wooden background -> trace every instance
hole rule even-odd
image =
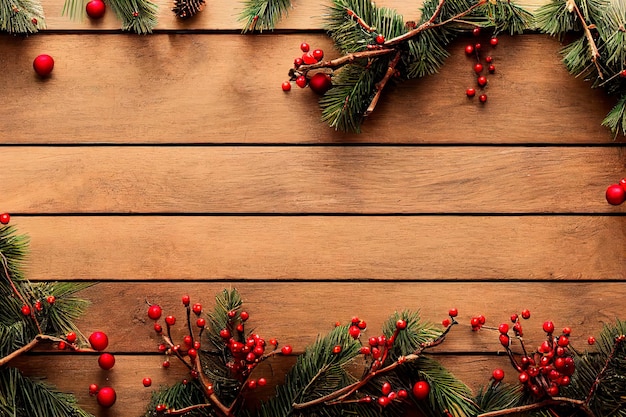
[[[336,133],[321,122],[315,96],[307,89],[282,93],[280,86],[303,40],[335,57],[337,53],[320,29],[326,2],[299,0],[275,33],[240,36],[237,1],[211,0],[201,14],[189,22],[177,21],[162,0],[157,32],[149,37],[123,33],[110,10],[101,22],[73,21],[61,15],[62,0],[43,0],[49,30],[27,38],[0,36],[0,89],[3,98],[0,159],[2,194],[0,210],[12,213],[12,223],[32,238],[28,277],[33,281],[51,279],[101,282],[83,293],[93,304],[80,323],[83,332],[107,331],[118,364],[109,372],[99,370],[95,356],[39,352],[19,359],[16,364],[28,374],[43,375],[64,390],[74,392],[83,406],[100,417],[140,416],[151,394],[140,382],[149,375],[156,386],[183,378],[182,365],[163,371],[143,299],[161,304],[170,313],[181,315],[180,296],[187,293],[208,307],[221,288],[239,288],[257,332],[293,345],[298,352],[337,322],[358,315],[370,324],[366,334],[377,335],[384,320],[397,309],[420,309],[424,318],[440,323],[450,307],[458,307],[462,324],[435,354],[474,389],[487,381],[494,367],[508,368],[494,333],[469,331],[469,317],[483,313],[494,327],[525,307],[534,315],[526,327],[530,339],[539,340],[541,323],[547,318],[574,329],[572,340],[579,347],[605,323],[626,315],[624,207],[610,207],[603,197],[607,185],[626,175],[623,141],[599,125],[614,101],[567,74],[559,59],[559,41],[537,34],[502,38],[493,53],[498,73],[489,76],[487,105],[465,98],[464,90],[475,82],[471,62],[463,53],[464,41],[453,43],[449,60],[439,74],[389,89],[360,135]],[[105,412],[86,394],[89,383],[110,384],[119,392],[117,405]],[[41,52],[51,54],[57,62],[51,79],[39,80],[32,70],[32,59]],[[409,20],[417,17],[418,1],[385,0],[378,4],[396,8]],[[260,371],[277,384],[293,359],[274,360]]]

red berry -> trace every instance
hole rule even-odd
[[[231,333],[229,329],[226,328],[221,330],[220,331],[219,333],[221,338],[226,339],[230,339],[231,335]]]
[[[86,12],[89,17],[93,19],[98,19],[104,16],[106,8],[105,3],[101,0],[90,0],[86,5]]]
[[[430,387],[427,381],[419,381],[414,384],[414,385],[412,389],[413,395],[419,400],[423,400],[427,398],[430,392]]]
[[[496,46],[498,45],[498,38],[496,37],[492,37],[490,40],[490,44],[495,47]]]
[[[31,308],[27,305],[23,305],[21,308],[21,313],[25,316],[30,316],[31,314]]]
[[[301,75],[296,78],[296,85],[301,88],[302,88],[306,87],[307,83],[306,77]]]
[[[381,391],[384,395],[388,395],[391,392],[392,388],[391,384],[389,382],[385,382],[382,384]]]
[[[476,327],[480,327],[480,322],[478,318],[476,317],[472,317],[470,321],[470,325],[474,328]]]
[[[472,45],[467,45],[465,48],[465,52],[467,55],[471,55],[474,51],[474,46]]]
[[[313,64],[314,64],[319,61],[313,56],[313,52],[308,52],[304,54],[303,54],[301,60],[302,58],[303,63],[308,65]]]
[[[489,65],[488,69],[489,73],[493,74],[494,72],[495,74],[496,69],[494,65],[492,64],[490,65]]]
[[[342,351],[342,347],[339,345],[337,345],[333,347],[333,352],[334,354],[338,354]]]
[[[104,353],[100,355],[98,359],[98,363],[101,368],[105,370],[109,370],[110,369],[114,366],[115,362],[115,358],[112,354],[108,353]]]
[[[192,311],[197,315],[201,314],[202,310],[202,305],[199,303],[195,303],[192,307]]]
[[[589,345],[593,345],[597,342],[596,341],[595,337],[591,336],[590,336],[587,341]]]
[[[404,389],[399,389],[397,393],[398,398],[402,399],[406,399],[408,396],[408,392]]]
[[[354,325],[358,324],[360,321],[359,317],[358,316],[354,316],[353,318],[352,316],[351,323]]]
[[[402,330],[406,329],[407,325],[407,323],[405,320],[401,319],[396,322],[396,327],[398,330]]]
[[[543,328],[544,332],[551,334],[554,330],[554,323],[551,321],[547,321],[543,323]]]
[[[301,42],[300,48],[302,52],[309,52],[310,48],[310,45],[308,43],[304,42],[302,44]]]
[[[206,320],[203,318],[198,318],[196,322],[197,327],[202,328],[204,328],[206,325]]]
[[[448,313],[450,317],[457,317],[458,315],[458,309],[456,308],[451,308]]]
[[[493,57],[491,56],[487,56],[485,59],[486,62],[488,63],[492,63],[493,59]]]
[[[167,406],[164,404],[159,404],[155,406],[155,411],[160,412],[165,412],[167,410]]]
[[[451,322],[450,319],[447,318],[442,321],[442,326],[444,327],[446,327],[450,326]]]
[[[66,338],[67,342],[72,343],[73,343],[77,340],[77,336],[75,332],[69,332],[66,336]]]
[[[531,314],[529,310],[528,309],[524,309],[521,313],[522,318],[525,319],[529,319]]]
[[[162,367],[166,369],[170,367],[170,363],[169,360],[167,360],[162,363]]]
[[[562,331],[563,334],[569,336],[571,333],[571,328],[567,327],[564,327]]]
[[[381,407],[385,407],[389,405],[391,401],[389,398],[385,396],[380,396],[377,401],[378,403]]]
[[[622,178],[621,180],[620,178],[619,185],[626,190],[626,178]]]
[[[473,88],[468,88],[466,91],[466,95],[469,97],[474,97],[476,93],[476,90]],[[453,315],[452,317],[454,317]]]
[[[477,78],[477,82],[479,86],[484,87],[487,83],[487,78],[485,76],[481,76]]]
[[[186,335],[183,337],[183,341],[186,346],[191,346],[193,343],[192,337],[190,335]]]
[[[294,66],[296,69],[300,67],[304,62],[302,58],[299,57],[294,59]]]
[[[236,330],[240,333],[242,333],[244,330],[244,326],[240,323],[236,326]],[[202,320],[204,319],[200,319],[198,320]]]
[[[57,346],[59,350],[65,350],[67,346],[66,342],[64,341],[59,341]]]
[[[548,388],[547,393],[550,397],[558,396],[559,392],[559,389],[557,385],[552,385]]]
[[[486,320],[485,316],[481,315],[478,315],[477,318],[480,324],[480,325],[484,325],[486,321]]]
[[[620,74],[620,77],[625,78],[626,78],[626,69],[622,70],[619,74]]]
[[[158,323],[155,322],[154,325],[154,329],[156,333],[161,333],[162,331],[162,326]]]
[[[567,347],[569,344],[569,338],[566,336],[560,336],[558,339],[558,346],[565,347]]]
[[[524,384],[528,381],[530,377],[528,373],[526,372],[520,372],[520,373],[518,377],[519,381],[523,384]]]
[[[373,347],[378,346],[379,342],[377,337],[370,337],[368,341],[369,345]]]
[[[34,306],[37,311],[42,311],[43,307],[41,301],[40,302],[39,300],[35,302]]]
[[[498,329],[501,334],[505,334],[508,333],[509,329],[509,325],[506,323],[501,323]]]
[[[249,313],[245,311],[242,311],[240,314],[240,319],[243,321],[247,321],[249,317]]]
[[[162,343],[160,344],[159,344],[158,348],[159,352],[163,353],[164,352],[167,350],[167,346],[163,343]]]
[[[473,35],[475,36],[479,36],[481,32],[481,31],[480,27],[475,27],[472,31]]]
[[[483,65],[479,63],[476,63],[474,66],[474,70],[477,74],[483,71]]]
[[[321,95],[325,93],[332,87],[332,83],[331,78],[328,74],[322,73],[317,73],[312,76],[309,82],[310,89],[316,93]]]
[[[6,213],[4,213],[0,215],[0,223],[5,225],[9,223],[10,221],[10,214]]]
[[[89,341],[93,349],[97,351],[101,351],[105,350],[108,345],[108,338],[105,333],[100,331],[96,331],[91,334],[89,338]]]
[[[115,390],[111,387],[102,387],[98,392],[96,398],[99,405],[106,408],[111,407],[115,403],[116,399],[116,394]]]
[[[261,386],[265,386],[267,384],[267,380],[264,378],[262,377],[257,380],[257,385],[263,387]]]
[[[356,326],[351,326],[349,329],[349,333],[352,338],[357,339],[360,335],[360,329]]]
[[[162,311],[161,307],[158,305],[154,304],[149,306],[148,313],[149,318],[153,320],[157,320],[161,317]]]
[[[36,57],[33,62],[33,67],[36,73],[41,77],[45,77],[49,76],[52,71],[54,67],[54,60],[51,56],[46,54],[43,54]]]
[[[90,384],[89,387],[89,393],[90,395],[94,395],[98,392],[98,388],[99,388],[97,384]]]
[[[476,43],[474,46],[475,50],[478,51],[481,49],[482,45],[480,43]]]
[[[165,322],[170,326],[171,326],[175,325],[176,321],[176,318],[174,316],[170,315],[165,318]]]
[[[492,374],[493,379],[497,382],[502,381],[504,378],[504,371],[501,369],[495,369]]]
[[[385,37],[382,35],[380,34],[376,36],[375,41],[376,43],[380,45],[384,44],[385,40]]]
[[[279,345],[278,344],[278,342],[276,338],[270,338],[269,340],[269,344],[275,346]]]
[[[360,349],[360,353],[364,355],[368,355],[372,352],[371,351],[370,347],[366,346],[362,346]]]
[[[152,384],[152,382],[151,378],[147,377],[145,377],[142,382],[145,388],[146,387],[150,387]]]
[[[499,339],[501,344],[505,347],[509,347],[510,343],[510,339],[508,335],[506,334],[500,334]]]
[[[282,347],[281,352],[284,355],[290,355],[292,352],[292,347],[290,345],[286,345]]]
[[[619,205],[623,203],[626,199],[626,193],[623,187],[618,184],[611,184],[607,189],[605,194],[607,202],[612,205]]]
[[[184,306],[189,306],[190,302],[190,296],[188,295],[183,295],[181,299]]]
[[[512,314],[510,318],[510,319],[512,323],[516,323],[518,319],[518,315],[516,314]]]
[[[319,49],[315,49],[312,54],[313,54],[313,56],[317,61],[321,60],[324,56],[324,54],[323,50]]]
[[[187,354],[192,360],[196,358],[197,356],[197,351],[195,349],[191,348],[187,351]]]
[[[358,328],[362,330],[365,330],[367,327],[367,323],[365,321],[361,320],[360,320],[357,325]]]
[[[56,300],[54,296],[48,296],[46,299],[46,300],[50,305],[54,304]]]

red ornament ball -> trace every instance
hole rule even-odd
[[[108,345],[108,337],[105,333],[100,331],[96,331],[89,336],[89,341],[93,349],[98,350],[96,351],[101,351],[105,350]]]
[[[10,221],[10,214],[6,213],[4,213],[0,215],[0,223],[5,225],[9,223]]]
[[[101,368],[105,370],[109,370],[113,367],[115,363],[115,356],[109,353],[104,353],[100,355],[98,359],[98,363]]]
[[[605,196],[608,203],[612,205],[619,205],[623,203],[626,199],[626,193],[624,189],[618,184],[612,184],[607,188]]]
[[[308,43],[304,42],[302,44],[301,42],[300,48],[302,52],[309,52],[310,48],[310,45]]]
[[[423,400],[427,398],[430,392],[430,387],[427,381],[419,381],[414,384],[414,385],[412,389],[413,395],[419,400]]]
[[[146,387],[150,387],[152,385],[152,381],[151,378],[147,377],[143,378],[142,382],[145,388]]]
[[[281,352],[284,355],[290,355],[292,352],[292,347],[290,345],[286,345],[282,347]]]
[[[497,37],[492,37],[490,40],[490,44],[495,47],[496,46],[498,45],[498,41],[499,42]]]
[[[493,379],[497,382],[502,381],[504,378],[504,371],[501,369],[495,369],[492,374]]]
[[[54,67],[54,59],[49,55],[45,54],[41,54],[34,59],[33,63],[33,67],[36,73],[41,77],[45,77],[49,76],[52,71]]]
[[[111,387],[102,387],[98,392],[96,398],[99,405],[106,408],[111,407],[115,403],[116,399],[116,394],[115,390]]]
[[[89,17],[93,19],[99,19],[103,17],[105,13],[106,7],[105,3],[101,0],[90,0],[86,5],[86,12]]]
[[[149,318],[153,320],[157,320],[161,317],[162,311],[161,307],[158,305],[154,304],[150,306],[148,310],[148,314]]]
[[[331,79],[329,75],[324,73],[317,73],[310,79],[309,84],[310,88],[316,93],[322,95],[328,91],[332,87],[332,83]]]

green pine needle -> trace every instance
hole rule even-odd
[[[244,8],[240,14],[239,19],[243,24],[242,32],[244,33],[257,31],[262,32],[265,30],[273,30],[279,21],[287,15],[291,5],[291,0],[244,0]]]
[[[507,409],[519,406],[525,403],[526,395],[522,385],[518,384],[513,385],[501,382],[495,383],[493,378],[486,387],[481,388],[476,396],[475,401],[478,408],[483,412],[487,412]]]
[[[12,34],[30,34],[38,32],[39,29],[45,29],[45,19],[42,4],[36,0],[0,0],[0,30]]]
[[[168,387],[160,387],[158,391],[153,391],[151,400],[143,417],[155,417],[161,415],[156,412],[156,405],[166,405],[168,408],[179,409],[205,403],[206,401],[203,390],[198,380],[192,380],[185,384],[180,382]],[[184,415],[187,417],[205,417],[214,415],[213,411],[209,408],[202,408],[190,412]]]
[[[117,17],[122,23],[122,30],[131,31],[140,34],[147,34],[151,33],[158,23],[157,19],[158,15],[158,5],[148,0],[105,0],[106,5],[111,8]],[[88,0],[66,0],[62,11],[63,15],[68,15],[73,19],[85,19],[85,7]]]

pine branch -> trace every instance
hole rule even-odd
[[[287,15],[291,5],[291,0],[245,0],[244,7],[240,14],[239,19],[243,24],[242,33],[253,32],[263,32],[263,30],[273,30],[279,21],[281,19]]]
[[[0,0],[0,30],[12,34],[30,34],[38,32],[39,29],[46,29],[45,20],[43,8],[41,4],[38,0]]]
[[[157,25],[158,9],[158,5],[149,0],[105,0],[106,5],[110,7],[118,18],[122,23],[122,30],[132,31],[139,34],[150,34]],[[86,0],[65,0],[64,6],[62,12],[63,15],[68,15],[73,19],[84,19],[86,15],[85,10]],[[195,0],[201,2],[204,0]]]

